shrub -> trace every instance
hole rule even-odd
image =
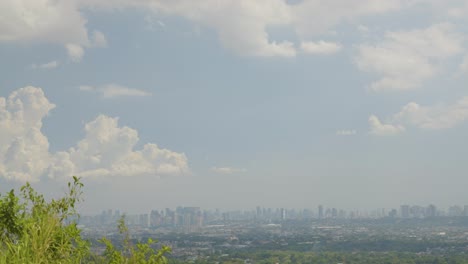
[[[127,263],[138,264],[142,263],[153,264],[159,264],[168,263],[165,254],[170,252],[170,247],[163,246],[158,252],[150,246],[155,242],[150,239],[145,243],[137,243],[136,248],[130,243],[128,231],[123,218],[119,221],[119,230],[124,236],[124,248],[120,251],[116,250],[113,244],[106,237],[100,241],[106,245],[106,250],[104,256],[95,256],[90,253],[90,243],[83,239],[75,221],[79,216],[74,207],[81,199],[83,185],[78,177],[73,177],[73,182],[68,183],[68,191],[64,197],[47,202],[43,196],[39,194],[27,183],[20,190],[20,195],[16,195],[13,189],[4,196],[0,195],[0,264],[7,263],[35,263],[39,264],[46,263],[109,263],[122,264]]]

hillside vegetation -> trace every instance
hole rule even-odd
[[[90,263],[135,264],[139,263],[152,264],[159,264],[168,263],[165,255],[171,250],[166,245],[157,250],[153,249],[155,241],[150,239],[145,243],[137,243],[133,245],[129,238],[128,230],[123,217],[119,222],[118,227],[122,237],[122,247],[118,249],[106,237],[100,240],[107,248],[102,255],[91,254],[89,242],[82,238],[80,230],[74,220],[79,217],[74,207],[81,199],[83,185],[78,177],[73,177],[73,182],[68,183],[68,191],[64,197],[47,201],[43,195],[37,193],[28,183],[21,187],[17,195],[14,189],[5,194],[0,194],[0,264],[21,263],[32,263],[36,264],[49,263]]]

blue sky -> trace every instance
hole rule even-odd
[[[11,1],[0,3],[0,118],[0,192],[29,181],[51,195],[63,193],[63,184],[73,175],[81,176],[86,184],[83,212],[96,212],[108,208],[137,212],[179,205],[226,208],[246,208],[255,206],[313,208],[320,204],[348,209],[394,207],[403,203],[444,206],[468,203],[466,171],[468,102],[467,92],[468,60],[467,33],[468,1],[416,0],[412,1],[382,0],[225,1],[91,0],[57,1]]]

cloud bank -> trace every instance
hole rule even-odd
[[[184,154],[161,148],[155,144],[147,143],[140,149],[134,149],[139,140],[137,130],[124,126],[119,126],[118,119],[102,115],[85,125],[85,137],[69,150],[53,153],[49,151],[49,139],[41,132],[42,120],[56,107],[46,97],[42,89],[30,86],[13,91],[8,98],[0,97],[0,178],[15,181],[38,181],[43,177],[48,177],[56,179],[75,175],[81,177],[101,177],[136,176],[149,175],[157,177],[168,175],[181,175],[189,173],[187,158]]]
[[[30,66],[34,69],[53,69],[58,67],[59,66],[59,62],[55,60],[46,63],[40,64],[33,64]]]
[[[310,42],[312,41],[306,42],[302,42],[301,44],[301,48],[305,53],[314,54],[321,54],[325,55],[332,54],[339,52],[342,48],[341,44],[336,43],[332,42],[328,42],[321,40],[322,41],[314,42]]]
[[[98,94],[102,97],[107,99],[111,98],[120,97],[142,97],[151,96],[152,94],[148,92],[141,90],[127,87],[115,84],[106,84],[108,85],[98,86],[99,87],[90,86],[84,85],[86,86],[81,86],[78,88],[82,91],[97,93]]]
[[[292,5],[286,0],[223,0],[205,0],[201,1],[183,0],[166,1],[156,0],[80,0],[60,1],[38,0],[2,0],[0,4],[0,42],[39,43],[53,43],[65,47],[72,61],[78,62],[83,58],[86,48],[107,46],[107,41],[102,31],[90,30],[84,12],[94,12],[129,8],[144,10],[160,15],[178,16],[202,26],[215,30],[222,45],[235,52],[243,55],[267,57],[275,56],[282,57],[292,57],[297,55],[297,48],[293,40],[274,41],[268,31],[268,27],[284,26],[289,27],[299,37],[299,42],[311,43],[303,48],[306,52],[324,54],[334,53],[339,47],[324,43],[312,44],[315,38],[341,23],[356,20],[361,17],[375,15],[398,10],[412,5],[418,1],[395,0],[304,0]]]
[[[439,71],[439,65],[451,57],[460,53],[463,51],[462,41],[463,39],[462,35],[455,31],[453,25],[445,23],[446,24],[437,24],[425,29],[419,30],[392,32],[387,32],[383,41],[375,44],[363,44],[358,47],[358,54],[356,58],[356,63],[359,69],[363,71],[375,73],[382,77],[370,85],[370,88],[375,91],[392,90],[409,90],[418,88],[427,80],[436,75]]]
[[[448,129],[457,126],[468,119],[468,97],[463,97],[456,102],[451,104],[438,104],[431,106],[422,106],[414,102],[410,102],[401,109],[401,111],[393,115],[389,120],[387,124],[382,124],[376,116],[372,115],[369,119],[370,128],[372,134],[381,135],[394,135],[405,131],[405,127],[410,126],[428,130],[435,130]]]

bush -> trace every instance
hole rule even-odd
[[[168,263],[165,254],[170,252],[170,247],[163,246],[158,252],[150,246],[155,242],[150,239],[145,243],[137,243],[136,247],[130,244],[128,231],[123,218],[119,221],[119,230],[124,236],[124,248],[120,251],[116,250],[113,244],[105,238],[100,241],[106,245],[106,250],[104,256],[95,256],[90,253],[90,243],[82,238],[76,222],[72,220],[79,217],[75,209],[75,204],[81,200],[82,189],[83,185],[78,177],[73,177],[73,182],[68,183],[68,191],[65,197],[47,202],[43,196],[39,194],[27,183],[20,190],[20,195],[16,195],[14,189],[4,196],[0,195],[0,263],[35,263],[39,264],[46,263],[113,263],[117,264],[124,263],[141,264],[139,263],[158,264]]]

